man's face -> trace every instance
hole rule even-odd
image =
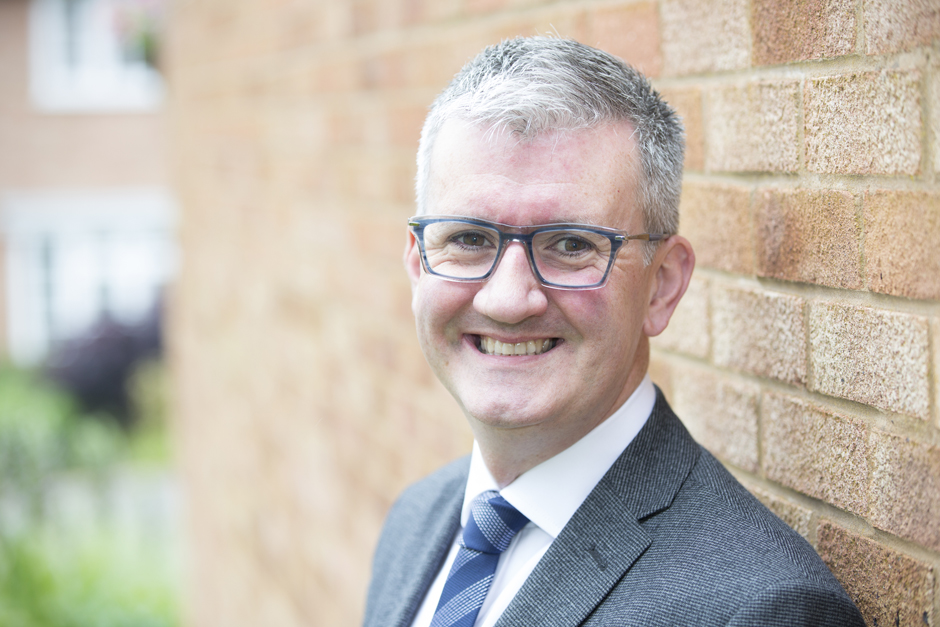
[[[454,283],[428,275],[421,268],[416,243],[410,237],[405,259],[413,289],[413,306],[419,340],[429,364],[463,409],[476,432],[475,421],[491,427],[545,429],[568,432],[575,441],[607,417],[628,398],[645,373],[647,356],[643,329],[654,284],[655,266],[644,267],[642,243],[630,242],[620,251],[605,288],[570,292],[541,286],[531,271],[523,244],[511,242],[491,279],[480,283]],[[525,142],[508,134],[494,137],[477,128],[452,119],[443,126],[434,145],[428,191],[429,213],[473,217],[511,225],[534,225],[558,222],[580,223],[617,228],[632,234],[645,232],[642,214],[636,200],[636,149],[627,123],[583,131],[547,134]],[[532,341],[540,348],[547,339],[552,348],[540,354],[513,356],[486,354],[483,349],[489,342],[514,343]]]

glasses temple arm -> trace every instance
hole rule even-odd
[[[655,234],[646,233],[642,234],[634,235],[630,235],[617,239],[627,240],[658,241],[666,239],[672,235],[670,234]]]

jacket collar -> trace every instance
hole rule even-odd
[[[640,521],[670,506],[699,456],[700,450],[658,390],[656,404],[647,423],[598,484],[555,540],[497,623],[497,627],[526,627],[533,624],[550,624],[556,627],[581,624],[651,544],[651,536],[640,526]]]

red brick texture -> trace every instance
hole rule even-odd
[[[799,168],[798,132],[799,88],[797,81],[752,81],[742,85],[735,84],[710,90],[708,101],[711,117],[706,126],[706,168],[713,171],[750,172],[793,172]]]
[[[359,624],[372,550],[387,509],[403,486],[470,449],[470,434],[454,401],[432,375],[415,342],[409,287],[401,266],[406,218],[413,212],[414,150],[428,105],[459,68],[482,47],[506,37],[554,32],[597,45],[642,68],[683,118],[687,136],[680,231],[696,249],[696,274],[668,329],[652,341],[651,374],[701,443],[724,461],[761,500],[814,544],[873,625],[940,625],[936,574],[940,568],[940,98],[940,19],[936,2],[925,0],[301,0],[191,0],[174,4],[167,55],[173,175],[181,205],[182,272],[173,292],[170,326],[179,468],[186,484],[190,557],[188,624],[230,627]],[[154,156],[129,154],[114,170],[137,170]],[[0,178],[17,179],[17,156],[0,157]],[[67,147],[74,139],[64,118],[50,142]],[[154,133],[149,122],[128,119],[128,135]],[[0,92],[1,115],[22,96]],[[11,61],[0,64],[0,79],[23,69]],[[15,144],[19,131],[7,125],[3,135]]]
[[[857,201],[851,193],[829,190],[820,191],[768,189],[760,192],[756,199],[755,213],[758,275],[789,281],[811,283],[849,289],[859,289],[862,285],[860,263],[860,241],[862,232],[857,213]]]
[[[647,2],[634,4],[605,6],[588,11],[587,19],[587,41],[599,48],[617,56],[638,69],[648,76],[657,77],[661,73],[662,61],[660,38],[659,15],[656,4]]]
[[[750,190],[744,187],[724,185],[689,183],[683,189],[680,211],[680,233],[689,239],[694,246],[699,264],[703,266],[747,274],[753,273],[754,261],[751,243]]]
[[[940,38],[940,7],[929,0],[866,0],[863,4],[863,18],[866,24],[865,35],[865,50],[867,54],[881,54],[914,49],[920,46],[928,45]]]
[[[864,199],[865,254],[867,264],[868,288],[873,291],[911,298],[940,300],[940,251],[937,246],[940,232],[940,194],[923,192],[893,192],[876,190],[866,193]]]
[[[929,379],[928,324],[925,318],[899,313],[826,303],[815,303],[811,308],[809,319],[810,362],[813,373],[812,387],[827,395],[845,398],[884,409],[927,419],[929,415]]]
[[[856,41],[856,4],[848,0],[754,0],[751,5],[753,34],[753,64],[758,65],[779,64],[805,60],[836,57],[854,52]]]
[[[806,81],[804,96],[804,129],[807,168],[813,172],[847,174],[917,174],[920,168],[922,120],[920,77],[917,72],[884,71],[817,78]]]
[[[867,492],[868,476],[868,430],[861,421],[830,413],[796,398],[769,393],[764,396],[761,405],[761,422],[763,430],[762,448],[765,452],[763,463],[767,477],[797,491],[822,500],[853,513],[866,515],[870,503]]]
[[[898,551],[887,548],[878,542],[847,530],[828,520],[822,520],[818,530],[818,552],[855,601],[869,625],[930,625],[935,593],[936,567]]]

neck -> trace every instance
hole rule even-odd
[[[646,374],[649,361],[649,341],[643,337],[638,348],[637,357],[621,391],[615,398],[598,409],[592,417],[579,420],[556,420],[520,428],[504,428],[485,424],[470,417],[469,421],[484,462],[501,490],[525,472],[560,453],[578,441],[610,416],[626,402],[637,388]]]

